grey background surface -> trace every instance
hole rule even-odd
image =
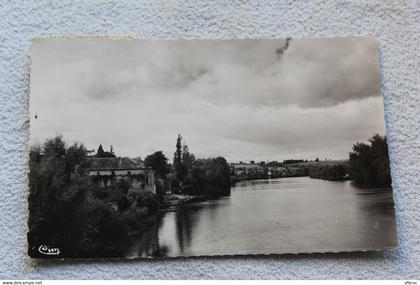
[[[419,7],[416,1],[364,1],[360,0],[334,1],[138,1],[9,1],[1,0],[0,5],[0,217],[0,279],[50,279],[129,278],[138,279],[173,278],[278,279],[302,278],[309,279],[379,278],[404,279],[420,278],[419,200],[420,140],[419,136],[420,102],[417,86],[418,70]],[[384,98],[386,124],[389,138],[393,183],[397,213],[397,222],[401,248],[396,251],[365,253],[230,257],[144,260],[35,262],[28,259],[26,253],[27,187],[27,155],[29,131],[29,50],[31,37],[52,35],[69,36],[84,36],[127,35],[142,39],[217,38],[269,38],[300,37],[377,36],[379,41],[382,87]]]

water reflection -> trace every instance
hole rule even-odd
[[[156,223],[156,224],[148,228],[140,234],[133,236],[134,242],[128,246],[126,254],[126,258],[144,257],[153,256],[167,256],[168,250],[168,245],[161,245],[159,241],[159,229],[161,226],[162,219],[160,217]]]
[[[175,213],[176,228],[176,232],[179,250],[180,253],[184,253],[184,249],[186,246],[186,248],[190,247],[191,243],[192,233],[195,221],[192,219],[193,215],[194,208],[184,208],[184,207],[180,209]]]
[[[231,196],[184,206],[176,212],[164,213],[156,226],[136,241],[129,251],[133,256],[173,256],[282,253],[340,251],[368,249],[392,248],[398,244],[396,235],[392,192],[385,189],[359,189],[351,181],[335,182],[300,177],[238,182],[232,189]]]

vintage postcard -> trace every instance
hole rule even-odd
[[[33,40],[31,51],[28,255],[35,258],[123,258],[330,252],[395,249],[398,245],[378,60],[377,42],[375,38],[276,39],[270,40],[140,40],[85,38],[44,38]]]

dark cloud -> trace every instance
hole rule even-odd
[[[32,48],[31,99],[31,112],[38,113],[41,119],[31,123],[31,136],[37,141],[60,132],[71,139],[83,141],[91,146],[113,144],[120,153],[138,156],[154,150],[163,149],[170,156],[173,152],[173,139],[180,132],[185,136],[194,152],[203,156],[223,154],[230,159],[261,158],[290,156],[297,151],[309,157],[323,154],[338,157],[346,156],[351,142],[362,139],[376,131],[384,132],[382,102],[380,95],[376,40],[371,38],[327,39],[241,40],[199,40],[157,41],[78,39],[46,39],[34,41]]]
[[[342,39],[294,39],[290,47],[290,39],[282,40],[197,41],[126,41],[82,40],[76,40],[69,45],[67,40],[57,43],[42,51],[48,53],[51,60],[58,65],[64,64],[71,68],[83,61],[90,65],[77,83],[85,88],[85,95],[96,99],[109,98],[120,96],[148,96],[148,92],[169,96],[175,96],[183,92],[191,92],[211,101],[215,104],[237,104],[261,106],[274,105],[298,105],[305,108],[335,105],[346,101],[380,95],[376,46],[376,40],[368,38],[346,38]],[[281,61],[275,60],[281,56]]]

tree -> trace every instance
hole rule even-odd
[[[76,169],[80,175],[86,168],[87,167],[87,163],[85,159],[87,155],[88,151],[87,150],[83,144],[76,143],[67,148],[67,153],[65,159],[65,169],[66,173],[72,173],[76,171]]]
[[[29,196],[28,200],[30,213],[28,221],[29,232],[28,230],[29,255],[33,257],[40,257],[38,250],[39,245],[47,244],[53,247],[58,247],[63,254],[68,257],[113,257],[122,256],[124,250],[123,246],[129,237],[129,232],[149,225],[152,221],[151,216],[157,212],[157,201],[152,193],[139,194],[136,201],[130,204],[127,198],[128,190],[130,186],[127,181],[122,180],[111,186],[102,198],[98,197],[99,192],[92,179],[87,173],[88,161],[87,157],[88,152],[83,145],[77,143],[67,147],[62,137],[58,136],[52,139],[48,139],[42,146],[31,147],[29,158]],[[119,210],[115,211],[108,206],[108,202],[117,202]]]
[[[184,177],[184,180],[187,180],[187,183],[190,182],[191,178],[191,173],[195,159],[194,155],[189,152],[189,150],[188,146],[184,143],[183,145],[182,158],[182,169]]]
[[[206,159],[199,159],[195,161],[192,170],[191,181],[192,179],[192,194],[199,195],[203,195],[211,197],[217,197],[223,195],[229,195],[230,193],[231,180],[230,179],[230,168],[225,158],[221,157]]]
[[[390,187],[391,185],[391,179],[389,163],[388,150],[386,136],[381,136],[378,133],[369,139],[370,144],[362,143],[359,142],[353,145],[353,151],[349,153],[350,171],[350,176],[356,183],[367,186]]]
[[[182,136],[179,134],[178,134],[176,146],[176,150],[174,154],[173,164],[174,168],[175,175],[179,182],[182,183],[185,177],[185,170],[182,163]]]
[[[47,139],[43,146],[43,151],[44,155],[57,157],[58,158],[64,156],[66,153],[66,145],[61,135],[59,135],[52,139]]]
[[[167,162],[168,160],[165,156],[162,151],[157,151],[152,154],[147,156],[145,159],[145,163],[146,167],[149,167],[156,172],[157,175],[161,178],[163,178],[168,174],[169,170],[169,166]]]
[[[47,243],[59,246],[64,251],[69,252],[73,251],[75,237],[80,237],[80,227],[77,226],[83,222],[78,220],[76,213],[81,206],[82,202],[91,190],[92,184],[90,179],[87,175],[82,176],[85,158],[87,154],[86,150],[82,144],[75,144],[66,149],[64,141],[60,135],[55,138],[47,140],[44,144],[42,149],[37,148],[31,149],[30,160],[30,171],[29,176],[30,186],[29,203],[30,217],[28,222],[29,228],[28,239],[31,246],[29,250],[32,255],[37,250],[32,246],[42,243]]]

